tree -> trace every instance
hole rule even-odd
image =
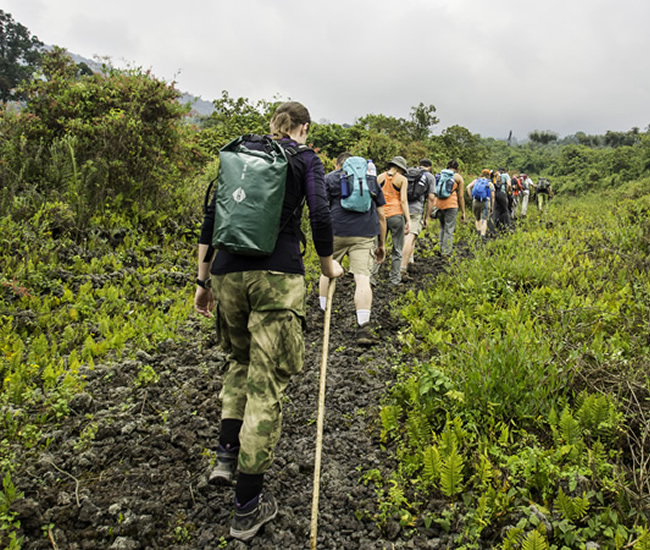
[[[433,114],[436,112],[436,108],[433,104],[426,106],[422,101],[418,106],[411,109],[411,118],[413,125],[413,139],[417,141],[424,141],[430,138],[432,127],[439,123],[439,119]]]
[[[530,132],[528,136],[531,141],[544,145],[557,141],[558,137],[557,133],[550,131],[543,131],[535,130],[532,132]]]
[[[270,103],[265,101],[259,101],[254,105],[245,97],[236,98],[230,97],[227,91],[223,89],[221,98],[213,101],[215,109],[209,116],[202,119],[200,125],[203,130],[201,138],[205,148],[214,154],[225,144],[241,135],[249,133],[266,134],[269,130],[269,122],[273,111],[279,102]]]
[[[471,133],[468,129],[458,125],[453,125],[444,130],[440,138],[443,144],[449,159],[455,158],[462,162],[467,170],[472,171],[476,171],[480,169],[480,165],[484,160],[486,156],[486,152],[481,143],[479,136]]]
[[[36,36],[32,36],[26,27],[14,21],[10,14],[0,10],[0,99],[3,103],[13,99],[20,99],[20,94],[15,93],[15,89],[21,82],[30,78],[36,70],[40,59],[43,44]]]
[[[403,118],[398,118],[381,114],[377,115],[373,114],[369,114],[356,120],[356,125],[360,126],[367,131],[386,135],[390,138],[405,143],[412,139],[414,123],[406,120]]]

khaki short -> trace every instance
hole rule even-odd
[[[409,234],[419,235],[423,229],[423,214],[410,214],[410,221],[411,221],[409,229]]]
[[[356,275],[363,275],[370,276],[374,261],[373,253],[375,246],[375,237],[346,237],[334,236],[334,251],[333,255],[334,259],[340,263],[344,256],[348,255],[350,272]]]

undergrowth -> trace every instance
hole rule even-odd
[[[379,506],[373,519],[382,527],[397,521],[408,534],[431,529],[452,534],[455,548],[584,548],[588,541],[603,548],[649,547],[647,527],[648,507],[648,353],[650,345],[650,275],[648,269],[650,195],[628,199],[624,188],[618,195],[585,197],[554,204],[549,214],[541,218],[535,211],[513,231],[483,246],[470,235],[473,257],[452,259],[452,266],[429,287],[407,293],[400,306],[409,327],[400,334],[405,359],[380,411],[382,445],[397,459],[394,471],[366,471],[362,481],[375,484]]]
[[[105,214],[81,240],[66,221],[64,204],[46,203],[32,218],[17,222],[8,216],[0,219],[0,366],[0,470],[5,483],[0,505],[0,542],[20,547],[15,537],[15,520],[8,507],[15,496],[10,476],[18,465],[17,458],[30,448],[47,448],[49,427],[67,417],[71,396],[83,390],[85,373],[98,362],[130,357],[138,350],[152,350],[163,340],[180,338],[178,329],[186,321],[192,305],[192,275],[195,270],[195,235],[188,234],[189,240],[164,227],[165,217],[147,220],[148,231],[144,230],[133,213]]]

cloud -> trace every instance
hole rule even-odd
[[[176,81],[179,88],[207,99],[217,99],[225,88],[231,96],[270,100],[276,95],[305,102],[315,118],[348,124],[370,112],[408,118],[411,108],[421,102],[435,105],[441,122],[437,131],[458,123],[476,133],[504,138],[511,128],[519,139],[535,129],[549,129],[564,135],[582,130],[593,134],[646,126],[650,120],[647,107],[650,74],[642,59],[650,44],[645,27],[650,17],[650,4],[632,0],[547,0],[543,2],[522,2],[518,0],[331,0],[325,4],[298,0],[186,0],[183,4],[162,0],[154,4],[135,0],[106,2],[61,0],[55,4],[37,0],[5,0],[5,9],[46,43],[60,45],[83,56],[106,55],[119,64],[123,59],[153,71],[159,78]]]

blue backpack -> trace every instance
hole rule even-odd
[[[490,198],[491,193],[490,188],[490,183],[488,179],[480,177],[482,178],[478,178],[472,189],[472,198],[481,201]]]
[[[368,185],[367,178],[368,163],[364,158],[356,156],[357,157],[349,157],[344,163],[342,167],[341,188],[341,205],[343,209],[354,212],[364,213],[370,210],[372,199]]]
[[[437,181],[435,194],[437,198],[441,199],[445,199],[450,197],[453,191],[453,187],[455,182],[454,177],[455,172],[450,169],[443,169],[440,174],[440,179]]]

